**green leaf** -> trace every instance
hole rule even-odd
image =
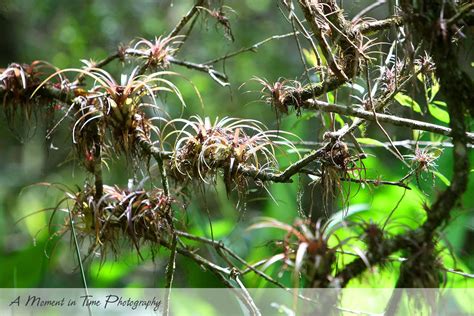
[[[339,114],[335,113],[334,117],[336,122],[338,122],[339,123],[341,128],[346,124],[342,118]]]
[[[371,145],[383,147],[385,147],[387,146],[383,143],[375,139],[369,138],[357,138],[357,140],[360,144]]]
[[[440,86],[439,82],[436,78],[434,74],[432,76],[432,82],[433,82],[432,86],[428,89],[429,93],[429,101],[432,102],[439,91],[440,90]]]
[[[410,97],[400,92],[395,95],[395,97],[396,101],[403,106],[409,107],[413,109],[413,111],[418,112],[416,113],[421,113],[421,109],[418,103],[413,99]]]
[[[446,103],[439,101],[434,101],[433,103],[429,103],[428,106],[429,111],[432,116],[442,122],[447,124],[450,122],[450,118],[448,112],[445,110],[440,108],[436,105],[434,104],[438,103],[442,103],[446,104]]]
[[[436,105],[441,107],[445,107],[446,108],[447,106],[446,102],[442,101],[436,101],[438,100],[431,102]]]
[[[328,100],[328,103],[335,103],[335,97],[333,92],[329,92],[327,93],[326,94]]]
[[[301,123],[309,120],[313,118],[318,116],[318,113],[316,112],[310,111],[312,112],[307,111],[302,113],[301,114],[298,118],[292,125],[292,129],[297,127]]]
[[[451,184],[450,180],[442,174],[441,173],[437,171],[433,171],[433,174],[439,178],[446,186],[450,186]]]
[[[385,148],[393,153],[392,149],[386,144],[375,139],[369,138],[356,138],[357,140],[360,144],[371,145]]]
[[[217,220],[212,220],[212,234],[215,239],[221,239],[229,235],[234,228],[235,224],[231,221],[226,219],[221,219]],[[193,227],[190,231],[190,233],[200,236],[211,236],[211,226],[207,225],[204,227]]]

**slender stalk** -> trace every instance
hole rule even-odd
[[[81,256],[80,249],[76,234],[75,227],[74,219],[71,213],[70,209],[68,212],[71,228],[71,233],[73,237],[76,255],[78,259],[80,271],[81,273],[81,278],[84,288],[85,294],[88,298],[89,296],[87,282]],[[89,316],[92,316],[92,312],[90,307],[88,304],[87,307]]]
[[[292,33],[288,33],[280,35],[275,35],[267,38],[263,40],[248,47],[242,48],[233,52],[229,53],[225,55],[208,61],[202,64],[207,65],[209,65],[214,64],[220,61],[222,61],[247,52],[256,52],[260,46],[261,46],[270,41],[277,39],[281,39],[289,37],[293,35],[295,35],[300,34],[297,32],[290,32]]]
[[[169,315],[169,311],[171,294],[171,290],[174,277],[174,274],[176,266],[176,256],[177,250],[176,252],[177,244],[177,235],[173,232],[172,239],[170,250],[170,256],[168,264],[166,271],[166,279],[164,307],[163,306],[164,315]]]

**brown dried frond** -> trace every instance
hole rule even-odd
[[[69,211],[74,221],[75,229],[81,238],[88,238],[91,242],[90,253],[100,251],[102,258],[110,248],[115,254],[120,250],[118,246],[121,240],[125,240],[135,247],[139,253],[141,246],[145,241],[158,243],[160,239],[170,233],[172,225],[171,200],[161,189],[155,189],[148,191],[141,189],[137,190],[123,189],[104,185],[104,196],[97,202],[94,197],[95,191],[92,186],[86,184],[84,189],[75,193],[66,193],[73,202],[73,206]],[[64,228],[70,229],[71,223],[68,217]]]

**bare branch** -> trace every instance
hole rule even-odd
[[[290,33],[279,35],[275,35],[265,39],[249,47],[239,49],[239,50],[229,53],[221,57],[216,58],[203,63],[205,65],[209,65],[217,63],[217,62],[225,60],[246,52],[256,52],[259,47],[268,42],[273,40],[286,38],[299,33],[292,32]]]
[[[447,127],[415,120],[403,118],[396,116],[379,113],[377,113],[377,119],[381,122],[389,123],[397,126],[408,127],[418,130],[422,130],[447,136],[452,136],[452,129]],[[365,119],[363,120],[375,121],[374,113],[357,108],[334,104],[316,100],[308,100],[305,106],[309,109],[340,114]],[[474,143],[474,133],[466,132],[465,137],[472,143]]]

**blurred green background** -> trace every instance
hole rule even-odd
[[[48,224],[52,211],[43,209],[55,206],[61,197],[60,190],[31,185],[39,182],[62,183],[70,187],[82,186],[86,175],[79,165],[71,160],[71,138],[68,132],[69,125],[64,123],[50,144],[45,142],[45,127],[38,118],[9,127],[4,118],[0,117],[0,249],[0,287],[82,287],[72,242],[69,234],[57,239],[48,232]],[[192,6],[192,1],[137,0],[133,1],[93,0],[54,1],[50,0],[1,0],[0,5],[0,28],[3,32],[0,44],[0,64],[5,68],[10,62],[29,63],[35,60],[46,60],[60,68],[81,67],[81,59],[100,60],[116,50],[117,46],[141,38],[150,39],[168,33],[179,19]],[[263,44],[257,53],[247,52],[215,66],[229,75],[231,88],[223,88],[205,74],[173,66],[172,70],[181,73],[199,89],[204,102],[203,108],[191,87],[185,80],[177,81],[187,104],[182,117],[196,114],[213,117],[233,116],[261,120],[271,129],[280,128],[294,132],[304,140],[319,141],[323,131],[318,114],[305,113],[299,118],[293,113],[277,121],[273,109],[261,102],[254,102],[260,98],[257,84],[249,80],[254,76],[265,78],[272,82],[281,77],[289,79],[301,78],[304,69],[293,36]],[[284,237],[282,232],[275,230],[245,231],[257,216],[271,216],[290,224],[301,213],[314,213],[322,216],[319,187],[309,186],[311,179],[302,175],[292,184],[275,184],[270,186],[271,198],[265,190],[252,185],[248,195],[240,199],[235,194],[228,198],[222,180],[218,179],[216,187],[195,188],[195,193],[183,213],[190,232],[210,237],[209,216],[212,222],[214,238],[223,240],[227,245],[252,262],[272,255],[274,250],[266,241]],[[273,0],[228,1],[236,12],[229,15],[235,42],[229,41],[213,19],[200,18],[191,36],[177,57],[191,62],[203,62],[258,42],[270,36],[292,32],[291,28]],[[168,253],[166,249],[159,249],[153,261],[150,251],[142,251],[148,260],[141,261],[131,247],[124,247],[120,255],[103,263],[97,258],[86,261],[88,285],[92,287],[147,287],[164,286],[164,274]],[[452,252],[444,257],[446,267],[474,271],[473,241],[474,233],[474,182],[471,177],[468,190],[459,209],[455,210],[452,222],[442,231],[442,243]],[[353,184],[350,188],[350,208],[360,220],[382,223],[401,198],[404,190],[398,187],[363,187]],[[393,217],[391,233],[402,232],[405,226],[416,227],[424,218],[423,201],[431,202],[446,185],[439,178],[426,173],[420,182],[421,190],[414,182]],[[410,170],[383,148],[368,148],[369,158],[365,161],[368,177],[374,179],[379,175],[386,180],[398,180]],[[221,287],[214,276],[187,259],[179,257],[177,264],[176,283],[178,287]],[[386,269],[353,281],[350,286],[392,287],[396,282],[398,262]],[[126,186],[133,173],[123,160],[114,162],[105,176],[105,183]],[[439,172],[449,179],[451,174],[451,150],[447,147],[437,162]],[[353,16],[372,1],[345,1],[344,8],[349,16]],[[413,139],[413,134],[407,129],[385,126],[394,140]],[[466,279],[447,272],[449,286],[470,286]],[[245,280],[249,287],[271,286],[253,275],[247,275]],[[166,107],[172,118],[182,114],[178,103],[170,99]],[[385,141],[380,131],[370,124],[366,137]],[[381,6],[370,15],[380,19],[389,15],[388,6]],[[106,68],[118,78],[123,68],[116,62]],[[280,156],[281,168],[297,157],[293,153]],[[281,266],[276,265],[267,271],[278,278]],[[461,57],[469,68],[473,55],[467,53]],[[290,285],[291,273],[282,273],[281,280]],[[355,231],[341,231],[340,236],[355,235]],[[203,246],[210,258],[216,258],[215,253]],[[426,120],[439,124],[445,124],[427,115]],[[339,201],[332,212],[340,210],[344,205]],[[426,134],[422,140],[440,140]],[[409,111],[399,110],[405,115],[417,117]],[[348,104],[347,98],[339,97],[338,102]],[[403,155],[414,152],[401,148]],[[381,37],[388,41],[390,32]]]

